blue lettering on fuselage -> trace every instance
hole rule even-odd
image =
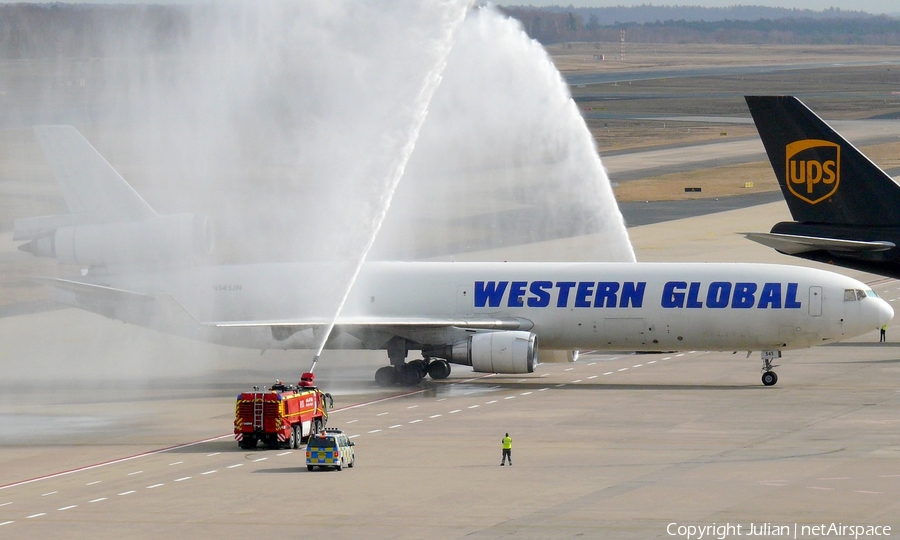
[[[642,308],[646,289],[646,282],[589,281],[556,281],[476,281],[474,291],[474,308],[545,308],[554,305],[553,297],[557,308]],[[765,282],[767,283],[715,281],[709,283],[678,281],[669,281],[664,284],[659,305],[664,308],[687,309],[801,309],[801,302],[797,299],[799,284],[795,283]]]

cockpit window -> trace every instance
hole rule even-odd
[[[865,292],[866,296],[871,297],[877,298],[878,297],[874,290],[870,289],[867,289]]]
[[[861,300],[867,296],[875,296],[875,292],[871,290],[849,289],[845,289],[844,294],[844,301],[857,301]]]

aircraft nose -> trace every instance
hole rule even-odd
[[[878,297],[878,315],[879,327],[883,326],[889,323],[892,319],[894,315],[894,311],[888,302]]]

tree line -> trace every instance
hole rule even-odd
[[[874,16],[858,11],[827,10],[819,11],[741,6],[726,8],[649,6],[607,8],[507,7],[502,11],[521,22],[528,35],[544,44],[573,41],[596,42],[618,42],[623,29],[629,42],[668,43],[834,44],[900,45],[900,20],[884,16]],[[182,5],[103,5],[54,3],[50,4],[0,4],[0,59],[78,57],[165,53],[199,28],[191,22],[221,15],[214,6],[190,7]]]
[[[733,19],[711,20],[674,20],[601,24],[598,17],[589,10],[552,8],[508,7],[503,9],[508,15],[520,21],[529,36],[544,44],[564,42],[619,42],[622,30],[626,30],[628,42],[661,43],[793,44],[900,45],[900,19],[886,16],[874,16],[858,12],[843,12],[839,10],[826,10],[822,12],[811,12],[807,10],[781,10],[784,17],[747,20]],[[692,11],[717,8],[689,8]],[[639,8],[614,8],[620,10]],[[810,12],[818,15],[808,16]]]

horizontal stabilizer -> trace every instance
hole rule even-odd
[[[844,252],[851,253],[887,251],[896,247],[893,242],[883,241],[861,241],[816,237],[770,233],[742,233],[746,238],[761,244],[775,249],[780,252],[790,255],[823,250],[835,252]]]

